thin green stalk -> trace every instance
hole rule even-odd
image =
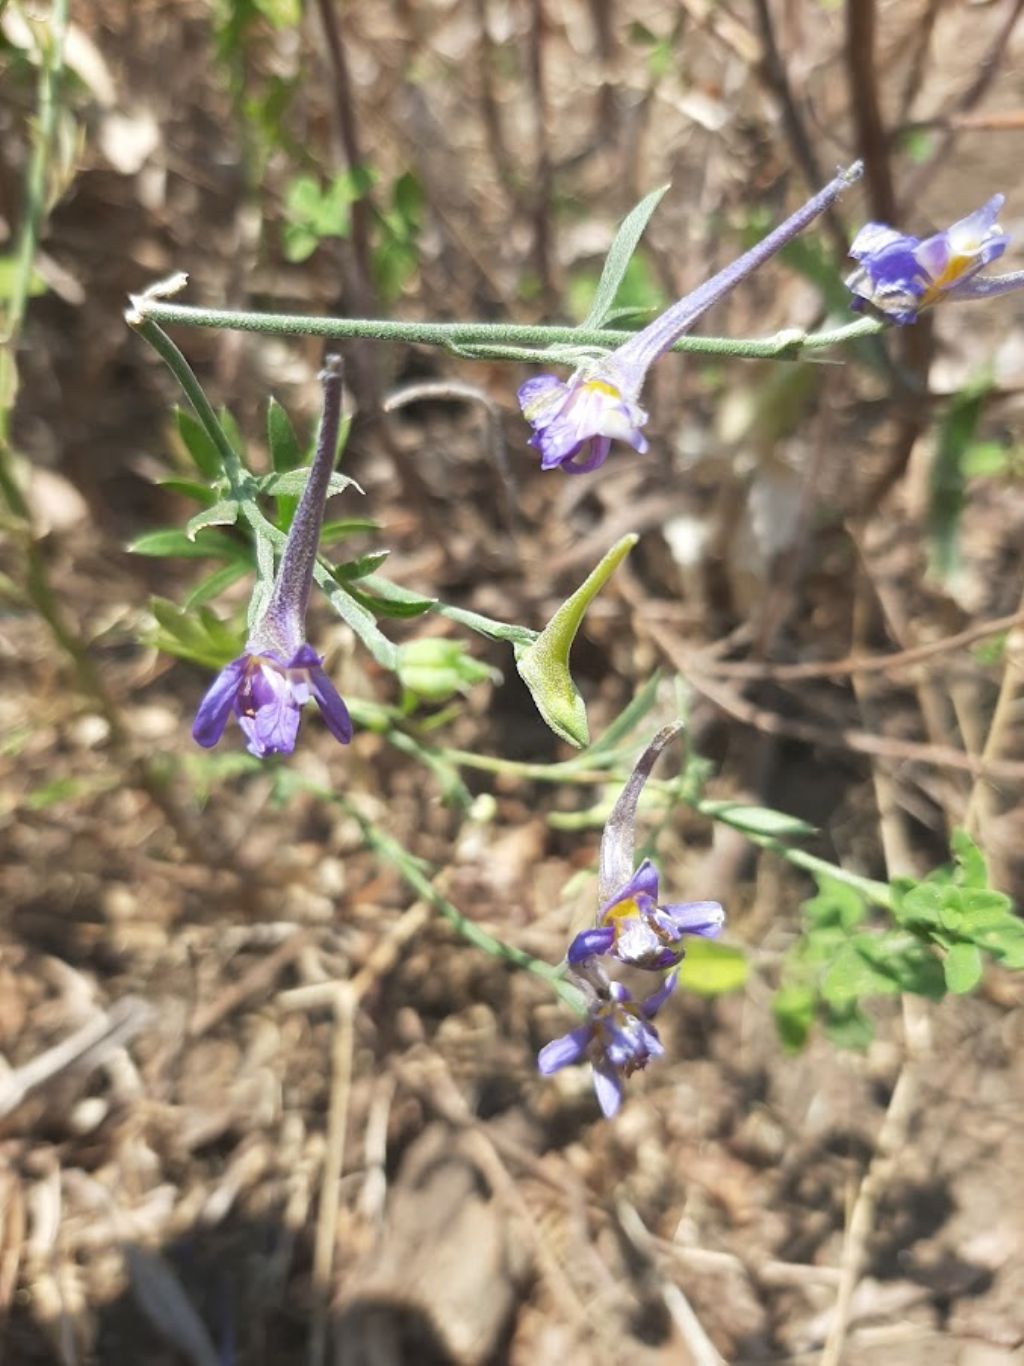
[[[42,46],[37,101],[37,115],[32,149],[25,182],[25,201],[13,274],[5,314],[5,342],[13,345],[20,331],[26,309],[39,236],[46,211],[47,176],[54,141],[64,63],[64,48],[68,24],[70,0],[53,0],[48,41]]]
[[[597,771],[582,767],[579,759],[548,765],[510,760],[445,747],[441,752],[446,759],[457,766],[533,781],[602,785],[625,781],[629,775],[627,770],[606,769]],[[873,903],[891,911],[893,907],[892,893],[888,885],[843,868],[800,848],[790,846],[770,836],[763,836],[737,826],[746,839],[784,859],[792,865],[815,876],[827,876],[854,887]],[[678,783],[672,780],[663,781],[652,779],[647,786],[651,791],[678,798]],[[719,811],[706,809],[704,803],[698,800],[686,803],[697,813],[724,824],[732,825]]]
[[[418,861],[396,841],[363,816],[356,806],[341,794],[319,789],[318,794],[338,805],[357,822],[368,846],[393,867],[415,892],[434,907],[463,939],[490,956],[505,960],[542,978],[570,1008],[582,1015],[585,1009],[582,994],[563,978],[563,970],[497,938],[457,910],[434,885],[424,873]]]
[[[233,485],[242,484],[247,476],[240,459],[227,437],[202,387],[181,350],[163,330],[147,317],[130,313],[126,316],[129,323],[153,348],[175,376],[193,407],[207,434],[216,447],[227,474]]]
[[[142,295],[134,297],[131,304],[139,318],[166,325],[194,326],[278,335],[309,335],[336,339],[355,338],[440,346],[456,350],[472,347],[520,345],[538,349],[559,344],[580,348],[615,348],[634,334],[614,329],[586,330],[562,326],[516,325],[481,323],[450,323],[341,318],[212,309],[169,303],[162,299]],[[799,359],[802,355],[883,331],[886,324],[873,318],[862,318],[831,331],[809,334],[793,328],[764,339],[732,339],[685,336],[672,348],[679,352],[753,359]]]

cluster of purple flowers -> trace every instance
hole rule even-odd
[[[649,366],[693,326],[701,315],[818,217],[861,175],[860,162],[840,174],[757,245],[678,302],[600,361],[585,364],[567,382],[547,373],[532,377],[519,388],[518,398],[524,416],[533,429],[530,445],[540,452],[542,469],[560,468],[571,475],[589,472],[603,464],[617,439],[642,454],[648,447],[642,430],[649,414],[638,403]],[[995,221],[1005,197],[997,194],[976,212],[926,239],[904,235],[887,225],[873,222],[860,229],[849,252],[858,265],[846,281],[852,295],[851,306],[900,325],[915,322],[921,310],[944,300],[957,301],[990,297],[1024,287],[1024,272],[980,279],[979,271],[1003,254],[1009,240]]]
[[[717,937],[726,919],[721,905],[713,900],[659,905],[659,875],[647,859],[632,873],[637,804],[642,788],[663,748],[681,728],[675,724],[660,731],[642,753],[609,818],[601,843],[598,912],[595,925],[575,936],[566,955],[571,976],[588,1003],[583,1024],[545,1046],[538,1055],[538,1068],[546,1076],[568,1065],[588,1061],[592,1064],[595,1093],[606,1118],[616,1113],[624,1096],[624,1080],[664,1052],[653,1018],[675,988],[688,936]],[[664,975],[655,991],[637,1000],[611,973],[625,967]]]

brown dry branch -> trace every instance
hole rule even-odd
[[[786,717],[751,702],[693,666],[693,661],[666,630],[652,621],[645,621],[644,627],[671,663],[690,684],[734,719],[768,734],[783,735],[834,750],[843,750],[886,758],[894,762],[917,762],[966,772],[1008,782],[1024,781],[1024,762],[1013,760],[985,760],[950,747],[873,734],[848,726],[829,727]]]

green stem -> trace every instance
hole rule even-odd
[[[244,492],[242,487],[248,477],[236,452],[229,441],[211,404],[183,353],[164,331],[140,311],[139,315],[129,312],[126,319],[153,348],[172,372],[189,400],[208,435],[216,447],[234,492]]]
[[[48,41],[41,53],[36,125],[25,187],[25,203],[13,276],[8,297],[5,320],[5,341],[13,344],[20,330],[27,304],[38,241],[46,210],[46,186],[50,157],[54,141],[64,63],[64,49],[68,23],[70,0],[53,0]]]
[[[563,970],[497,938],[457,910],[433,884],[423,872],[418,861],[396,841],[373,824],[343,795],[318,788],[318,794],[338,805],[357,822],[368,846],[395,869],[416,893],[433,906],[462,938],[490,956],[505,960],[542,978],[568,1006],[580,1014],[585,1013],[582,994],[563,978]]]
[[[357,338],[440,346],[455,349],[491,345],[541,348],[559,344],[575,347],[615,348],[635,334],[615,329],[586,329],[557,326],[424,322],[324,317],[210,309],[170,303],[143,295],[132,298],[134,312],[142,319],[166,325],[193,326],[279,335],[309,335],[336,339]],[[671,348],[680,352],[758,359],[798,359],[804,352],[813,352],[861,337],[874,335],[884,330],[885,324],[873,318],[862,318],[831,331],[808,335],[794,328],[764,339],[732,339],[685,336]]]
[[[533,781],[602,785],[624,782],[629,776],[627,770],[595,770],[580,766],[587,756],[559,764],[547,765],[510,760],[445,747],[441,752],[448,761],[457,766]],[[893,911],[892,893],[888,885],[843,868],[800,848],[787,845],[772,837],[757,835],[746,828],[740,832],[751,842],[775,854],[794,866],[813,875],[827,876],[854,887],[873,903],[888,910]],[[672,780],[652,780],[647,785],[651,791],[678,798],[678,784]],[[724,824],[732,825],[717,809],[709,811],[699,799],[688,803],[695,812]]]

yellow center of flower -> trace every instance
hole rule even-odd
[[[921,306],[934,303],[941,295],[947,289],[956,282],[975,261],[974,255],[968,254],[958,254],[951,257],[945,268],[939,276],[934,279],[922,297]]]
[[[588,389],[617,400],[621,400],[621,394],[615,386],[605,381],[597,379],[586,381],[584,387]]]
[[[635,899],[630,898],[611,906],[602,919],[608,924],[639,917],[640,913]]]

